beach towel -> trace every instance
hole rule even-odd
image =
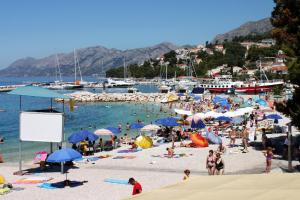
[[[124,180],[114,179],[106,179],[103,181],[109,183],[118,184],[129,185],[128,180]]]
[[[45,189],[57,189],[59,188],[54,186],[50,183],[44,183],[38,186],[37,187]]]
[[[125,150],[120,150],[116,153],[133,153],[138,152],[143,150],[141,149],[123,149]]]
[[[21,179],[15,181],[14,184],[34,184],[43,183],[48,181],[52,179],[53,178],[43,177],[29,177]]]
[[[10,192],[10,189],[8,188],[1,188],[0,191],[0,195],[2,195],[6,194]]]
[[[112,159],[132,159],[136,158],[136,156],[128,155],[126,156],[117,156]]]

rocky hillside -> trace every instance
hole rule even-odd
[[[272,30],[272,26],[270,20],[270,18],[265,18],[260,20],[252,22],[248,22],[235,29],[223,34],[219,34],[212,40],[212,44],[213,43],[217,42],[215,41],[222,42],[226,39],[229,41],[233,39],[234,37],[239,36],[244,36],[255,33],[261,33],[268,32]]]
[[[175,45],[170,43],[162,43],[150,47],[140,48],[125,50],[111,49],[101,46],[90,47],[77,50],[77,55],[81,69],[83,75],[89,75],[97,73],[100,73],[101,68],[99,64],[103,62],[103,70],[105,71],[109,69],[123,65],[123,59],[125,56],[127,64],[142,63],[150,58],[155,58],[170,51],[179,48]],[[42,59],[37,59],[30,57],[25,58],[17,60],[10,65],[6,68],[0,71],[0,76],[55,76],[56,55],[51,55]],[[74,57],[73,52],[69,53],[64,53],[58,54],[59,61],[61,68],[62,75],[73,75],[74,71]]]

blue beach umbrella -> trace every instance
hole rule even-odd
[[[56,151],[51,154],[50,155],[47,159],[47,162],[54,163],[59,163],[64,162],[71,161],[82,158],[82,155],[77,151],[73,149],[69,148],[63,148],[61,149]],[[66,181],[67,179],[67,172],[66,174]]]
[[[199,120],[196,122],[193,120],[192,119],[191,128],[198,129],[202,129],[206,127],[204,123],[200,120]]]
[[[88,139],[88,141],[94,141],[98,139],[98,136],[95,134],[87,130],[81,130],[83,131],[76,132],[72,134],[72,135],[68,137],[68,141],[73,144],[75,144],[86,139]]]
[[[141,123],[134,123],[130,125],[130,129],[140,129],[144,127],[145,125]]]
[[[272,119],[277,120],[282,119],[282,117],[280,115],[276,114],[271,114],[265,117],[268,119]]]
[[[121,130],[119,128],[111,127],[109,127],[105,128],[115,134],[117,134],[121,133]]]
[[[222,116],[218,117],[214,120],[219,121],[224,121],[228,122],[232,121],[232,119],[228,117]]]
[[[268,105],[268,104],[265,100],[261,99],[257,99],[259,100],[254,101],[261,106],[267,107]]]
[[[77,151],[73,149],[69,148],[63,148],[61,149],[56,151],[51,154],[50,155],[47,159],[47,162],[56,163],[65,162],[74,160],[82,158],[82,155]]]
[[[231,123],[234,124],[240,124],[245,120],[241,117],[236,117],[232,118],[232,119]]]
[[[162,118],[155,121],[155,123],[165,126],[169,126],[172,127],[176,126],[180,126],[181,125],[177,123],[177,121],[178,119],[173,117],[170,117],[166,118]]]

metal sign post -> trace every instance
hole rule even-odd
[[[292,140],[291,142],[292,134],[292,127],[290,122],[288,125],[288,171],[292,172],[290,171],[294,170],[292,168],[292,161],[291,148],[292,142],[291,144]]]

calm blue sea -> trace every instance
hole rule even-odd
[[[65,105],[65,114],[66,118],[65,123],[65,134],[67,136],[76,131],[80,130],[81,128],[93,131],[96,129],[112,126],[117,127],[120,122],[125,127],[127,122],[131,123],[135,122],[139,119],[144,121],[147,124],[161,117],[167,116],[169,113],[159,113],[159,105],[151,104],[121,103],[82,103],[76,104],[75,112],[70,112],[69,107]],[[0,145],[0,153],[4,155],[5,161],[14,161],[18,160],[19,117],[19,97],[14,95],[9,95],[6,93],[0,93],[0,110],[4,110],[4,112],[0,112],[0,136],[5,137],[5,143]],[[22,110],[41,109],[48,108],[50,105],[50,100],[46,98],[26,97],[22,97]],[[14,78],[0,78],[0,85],[19,84],[33,82],[45,82],[54,81],[56,77],[36,77]],[[28,160],[32,159],[34,156],[34,152],[41,150],[49,150],[49,143],[29,142],[23,142],[23,157]],[[136,86],[142,92],[154,92],[158,91],[157,87],[153,86]],[[126,89],[119,89],[110,89],[106,92],[126,92]],[[57,110],[62,111],[62,104],[54,103],[53,105]],[[63,77],[63,81],[72,81],[74,77]],[[95,81],[95,78],[91,77],[84,77],[84,80],[89,81]],[[57,91],[62,93],[66,93],[71,91]],[[101,89],[99,89],[92,92],[101,92]],[[132,131],[131,134],[137,134],[137,131]]]

